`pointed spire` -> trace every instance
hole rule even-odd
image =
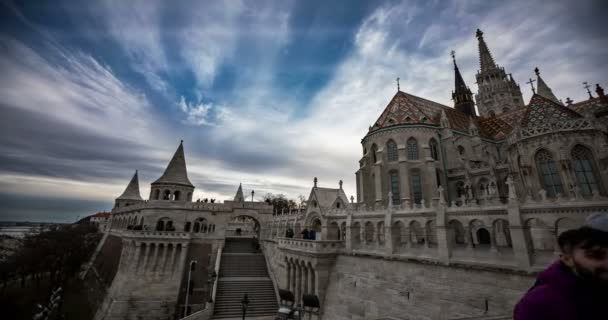
[[[562,104],[553,93],[552,91],[544,81],[540,75],[539,69],[537,66],[534,70],[536,75],[537,75],[537,94],[538,94],[559,104]]]
[[[483,72],[497,67],[487,46],[483,37],[483,32],[479,29],[477,29],[476,36],[478,38],[479,44],[480,66],[480,70]]]
[[[180,144],[174,155],[169,163],[162,176],[152,184],[162,183],[165,184],[175,184],[184,185],[194,187],[188,178],[186,166],[183,145],[183,140],[181,140]]]
[[[139,189],[138,176],[138,172],[136,169],[135,173],[124,191],[117,199],[124,200],[143,200],[141,197]]]
[[[240,183],[238,189],[234,198],[234,201],[237,202],[244,202],[244,196],[242,188],[242,183]]]
[[[472,92],[470,90],[466,85],[460,72],[455,59],[455,51],[451,50],[451,54],[453,61],[455,73],[455,90],[452,95],[452,99],[454,100],[454,105],[456,109],[470,116],[476,116],[474,105]]]

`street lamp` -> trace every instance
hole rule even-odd
[[[188,275],[188,279],[187,286],[185,302],[184,313],[184,317],[188,316],[187,315],[188,306],[190,291],[191,274],[195,267],[197,262],[196,260],[191,260],[190,262],[190,266]]]
[[[217,275],[216,271],[214,270],[210,275],[208,280],[209,286],[208,284],[209,294],[209,298],[208,302],[213,302],[213,288]]]
[[[255,193],[253,189],[251,192],[252,199],[252,203],[254,200],[254,195]]]
[[[245,320],[246,313],[248,305],[250,301],[249,302],[248,296],[249,295],[245,294],[241,302],[242,310],[242,319]]]

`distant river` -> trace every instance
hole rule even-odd
[[[26,234],[31,233],[38,233],[40,229],[40,227],[34,226],[12,226],[8,227],[0,227],[0,235],[5,235],[10,236],[16,238],[21,238],[25,237]]]

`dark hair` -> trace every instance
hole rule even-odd
[[[568,230],[559,235],[558,239],[558,243],[563,253],[573,248],[578,247],[586,249],[596,246],[604,247],[608,247],[608,232],[603,231],[585,226],[577,229]]]

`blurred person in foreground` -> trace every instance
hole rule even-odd
[[[514,320],[583,320],[608,319],[608,214],[597,214],[589,217],[583,227],[563,232],[558,238],[558,243],[561,251],[559,260],[540,273],[535,283],[518,303],[514,311]]]

